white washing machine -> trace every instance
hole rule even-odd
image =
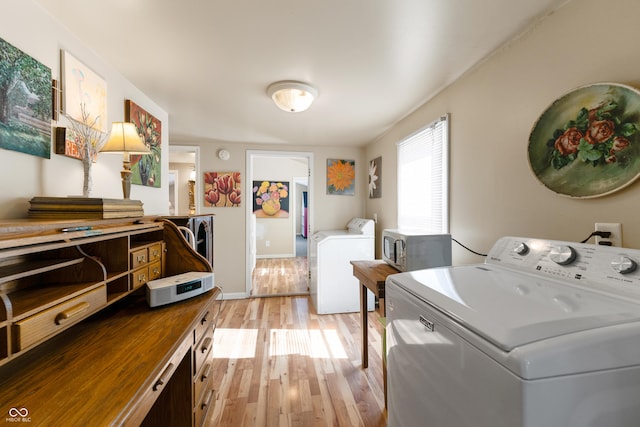
[[[311,236],[309,258],[310,276],[310,294],[313,305],[318,314],[343,313],[360,311],[360,285],[358,281],[353,275],[353,267],[349,262],[353,260],[373,260],[375,256],[375,224],[371,219],[353,218],[344,230],[318,231]],[[368,309],[372,311],[375,307],[375,298],[372,291],[368,291]]]
[[[393,427],[431,426],[484,427],[633,427],[640,425],[640,268],[640,250],[555,241],[506,237],[494,244],[484,264],[436,268],[392,275],[387,278],[385,293],[387,306],[388,426]]]

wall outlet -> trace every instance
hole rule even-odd
[[[265,240],[265,247],[270,247],[270,242],[269,240]]]
[[[601,245],[606,245],[620,247],[622,246],[622,232],[620,223],[595,223],[595,231],[607,231],[612,234],[607,238],[595,236],[595,243]]]

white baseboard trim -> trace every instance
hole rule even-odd
[[[233,293],[229,293],[223,292],[222,299],[225,300],[229,300],[244,299],[248,298],[248,294],[245,292]]]
[[[259,259],[279,258],[290,258],[295,257],[295,254],[291,253],[287,254],[279,254],[261,255],[257,255],[256,258]]]

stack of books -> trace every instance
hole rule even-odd
[[[30,200],[29,217],[36,219],[106,219],[140,217],[144,216],[143,206],[142,202],[138,200],[122,199],[113,199],[82,197],[35,197]]]

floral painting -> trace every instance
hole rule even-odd
[[[161,122],[147,111],[132,101],[126,99],[125,104],[125,120],[134,123],[138,132],[145,144],[150,150],[152,154],[144,155],[131,155],[131,180],[132,184],[155,187],[161,187]]]
[[[628,86],[609,83],[604,83],[581,87],[556,100],[539,118],[530,135],[528,151],[530,165],[535,175],[544,185],[558,194],[582,198],[603,196],[618,190],[632,183],[640,172],[640,141],[638,137],[640,128],[640,92]]]
[[[253,211],[257,218],[289,218],[289,181],[262,180],[264,181],[253,181]]]
[[[326,186],[327,190],[327,194],[334,195],[355,195],[355,161],[351,160],[347,160],[327,159],[327,182]]]
[[[369,162],[369,175],[368,182],[369,194],[369,198],[381,198],[382,162],[381,157],[377,157],[377,158]]]
[[[51,150],[52,85],[50,69],[22,51],[0,38],[0,148],[16,151],[45,158],[50,158]]]
[[[241,204],[241,181],[240,172],[204,172],[204,207],[239,207]]]

